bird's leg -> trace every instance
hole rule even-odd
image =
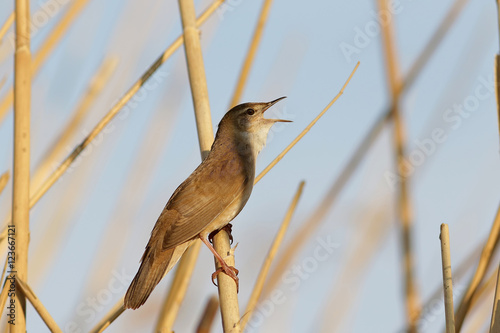
[[[235,281],[237,287],[237,291],[239,291],[239,279],[237,276],[239,272],[236,268],[231,266],[227,265],[224,259],[219,255],[210,242],[204,237],[200,234],[199,236],[203,243],[207,246],[217,259],[221,267],[215,271],[212,275],[212,281],[216,286],[215,280],[216,276],[221,272],[223,272],[230,277]]]
[[[208,236],[208,240],[213,244],[213,237],[221,230],[225,230],[228,234],[231,246],[233,242],[232,229],[232,225],[233,224],[229,223],[228,224],[220,229],[212,231]]]

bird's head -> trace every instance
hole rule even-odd
[[[282,97],[270,102],[256,103],[245,103],[235,106],[226,113],[219,125],[219,131],[224,127],[241,140],[241,143],[252,147],[252,151],[258,154],[265,144],[268,132],[274,123],[281,122],[292,122],[289,120],[264,118],[264,114],[270,107],[286,97]]]
[[[265,136],[273,124],[277,122],[290,122],[289,120],[275,119],[270,119],[264,118],[264,114],[270,107],[286,97],[282,97],[270,102],[256,103],[244,103],[236,106],[227,112],[221,122],[228,122],[238,131],[256,134],[259,132],[265,132]]]

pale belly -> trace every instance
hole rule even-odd
[[[242,195],[231,203],[228,207],[211,222],[200,234],[202,237],[206,237],[212,232],[218,230],[222,228],[232,221],[239,213],[242,210],[249,198],[253,187],[253,183],[252,185],[247,187]]]

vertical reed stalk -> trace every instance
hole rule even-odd
[[[401,233],[403,264],[403,270],[405,290],[407,319],[410,324],[410,332],[415,332],[417,331],[415,318],[420,310],[415,281],[414,255],[412,243],[412,231],[413,225],[410,200],[409,196],[408,179],[404,176],[399,178],[399,188],[397,194],[397,207],[398,215],[401,225]],[[391,20],[388,24],[382,25],[382,38],[384,46],[387,74],[389,86],[391,93],[392,116],[394,123],[394,148],[396,156],[396,170],[403,170],[404,166],[405,150],[406,141],[404,125],[399,108],[399,99],[401,90],[402,82],[398,67],[394,34],[394,27]],[[378,0],[380,10],[389,13],[389,0]]]
[[[29,0],[16,0],[15,8],[16,20],[16,36],[14,91],[14,149],[13,182],[12,220],[16,234],[9,238],[9,245],[15,247],[15,266],[10,268],[14,277],[26,281],[28,272],[29,221],[30,143],[30,113],[31,91],[31,64],[30,41],[30,19]],[[24,295],[16,291],[16,297],[10,300],[15,302],[15,324],[10,326],[11,332],[22,333],[26,332],[26,303]]]
[[[441,224],[441,230],[440,237],[441,247],[442,263],[443,281],[444,301],[445,307],[446,329],[446,333],[455,333],[454,313],[453,304],[453,292],[452,277],[451,260],[450,251],[449,230],[447,224]]]
[[[211,119],[209,102],[202,54],[199,35],[199,31],[196,25],[194,4],[193,0],[179,0],[179,4],[183,27],[184,35],[184,43],[189,76],[198,132],[198,136],[202,158],[206,157],[213,141],[213,129]],[[220,304],[224,332],[232,332],[235,327],[234,332],[239,332],[239,309],[236,286],[232,278],[223,274],[218,274],[218,284]],[[229,253],[231,249],[229,242],[229,236],[225,230],[221,230],[213,239],[215,249],[224,259],[224,254]],[[234,256],[229,256],[226,261],[228,265],[234,266]]]

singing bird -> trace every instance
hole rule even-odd
[[[127,291],[124,300],[125,308],[136,309],[144,304],[153,290],[165,274],[175,265],[192,241],[199,237],[218,259],[222,271],[230,276],[238,283],[237,270],[233,267],[228,266],[215,250],[207,239],[209,234],[224,227],[236,217],[249,199],[254,184],[256,157],[265,145],[269,129],[277,122],[289,122],[289,120],[264,118],[264,112],[284,97],[265,103],[246,103],[235,106],[225,114],[219,124],[215,139],[208,155],[192,173],[174,192],[161,213],[154,227],[142,258],[139,269]]]

